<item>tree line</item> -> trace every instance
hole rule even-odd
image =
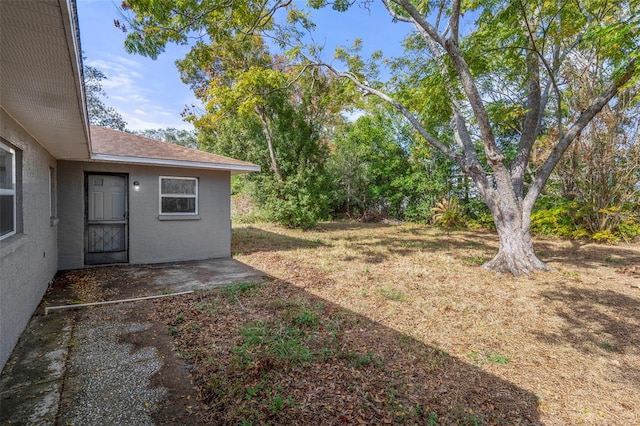
[[[336,50],[332,61],[314,41],[313,10],[330,7],[338,13],[348,13],[355,5],[370,7],[374,2],[312,0],[307,6],[287,0],[153,2],[128,0],[120,6],[128,21],[126,50],[156,58],[168,43],[190,44],[191,50],[178,64],[182,77],[206,107],[189,115],[199,133],[199,146],[262,165],[265,173],[247,176],[245,186],[270,218],[289,226],[306,227],[335,214],[431,221],[449,225],[494,226],[501,241],[498,255],[484,266],[517,274],[549,269],[534,253],[531,231],[559,233],[574,237],[587,236],[605,240],[634,237],[638,229],[638,57],[640,50],[640,6],[636,0],[611,3],[592,0],[561,2],[380,0],[394,24],[414,28],[403,43],[404,55],[395,59],[378,52],[364,58],[361,41]],[[381,65],[391,72],[390,79],[380,80]]]

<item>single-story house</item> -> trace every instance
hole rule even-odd
[[[230,257],[230,179],[232,174],[259,171],[256,165],[131,134],[89,125],[85,99],[79,34],[74,0],[42,0],[36,1],[0,1],[0,370],[4,365],[56,271],[109,263],[149,263]]]

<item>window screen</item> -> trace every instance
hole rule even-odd
[[[160,177],[160,214],[198,214],[198,178],[174,177]]]

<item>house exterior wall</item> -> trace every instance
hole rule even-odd
[[[14,346],[39,303],[50,281],[57,271],[57,223],[50,217],[50,169],[57,167],[56,160],[16,122],[0,108],[0,136],[20,151],[18,169],[19,175],[17,179],[22,184],[18,186],[18,220],[17,233],[0,241],[0,369],[4,366]]]
[[[59,237],[58,243],[59,261],[58,266],[60,270],[81,268],[85,266],[84,256],[85,208],[85,173],[128,174],[129,264],[155,263],[229,257],[231,235],[230,212],[230,172],[209,170],[91,162],[59,161],[58,173]],[[198,220],[172,220],[159,214],[159,176],[198,177]],[[139,191],[134,191],[133,185],[136,181],[140,183]]]

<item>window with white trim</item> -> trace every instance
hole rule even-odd
[[[0,240],[8,237],[16,233],[17,199],[16,168],[16,151],[11,147],[0,142]]]
[[[160,215],[198,215],[198,179],[190,177],[178,177],[160,176]]]

